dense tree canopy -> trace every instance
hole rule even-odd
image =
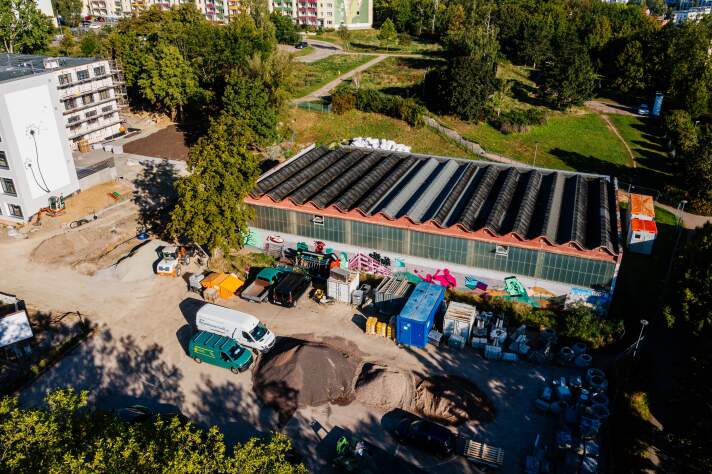
[[[42,52],[48,45],[53,29],[51,19],[43,14],[38,8],[34,0],[0,0],[0,39],[5,52],[29,54]]]
[[[222,435],[214,426],[205,432],[189,423],[183,423],[176,417],[131,424],[123,423],[110,414],[89,410],[86,406],[86,393],[78,394],[71,390],[57,390],[47,395],[47,409],[23,409],[18,406],[17,399],[7,397],[0,400],[0,437],[2,444],[0,451],[0,471],[24,473],[70,472],[77,473],[113,473],[126,472],[161,473],[165,472],[198,473],[216,472],[248,474],[267,473],[306,473],[305,467],[288,461],[291,448],[289,440],[278,433],[264,441],[253,439],[244,444],[236,446],[232,455],[228,454]]]
[[[52,4],[54,9],[55,14],[61,17],[62,24],[70,27],[74,27],[78,26],[82,18],[81,14],[82,10],[82,0],[53,0]]]
[[[212,122],[207,134],[198,141],[191,149],[188,164],[190,175],[179,179],[176,186],[178,197],[178,203],[171,215],[169,231],[176,239],[185,239],[204,245],[212,251],[219,249],[226,253],[243,246],[248,232],[248,224],[253,214],[251,209],[243,203],[243,199],[253,187],[259,173],[258,158],[246,148],[250,137],[242,134],[242,130],[249,132],[249,127],[231,115],[224,113]]]

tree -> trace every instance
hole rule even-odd
[[[299,40],[299,35],[297,32],[294,22],[291,16],[281,14],[275,11],[270,14],[270,19],[274,26],[276,39],[278,43],[285,44],[296,44]]]
[[[0,457],[0,471],[30,473],[51,472],[102,473],[113,472],[170,472],[193,473],[220,472],[228,474],[289,473],[306,473],[304,465],[291,463],[287,458],[291,450],[291,443],[284,435],[276,434],[264,441],[253,438],[243,444],[235,446],[232,456],[228,455],[222,434],[214,426],[205,431],[189,423],[182,423],[178,417],[159,417],[155,421],[127,424],[120,421],[111,414],[93,410],[86,406],[87,392],[78,393],[68,389],[50,392],[46,397],[47,409],[24,409],[19,407],[17,398],[6,397],[0,400],[0,435],[3,441]]]
[[[0,0],[0,38],[3,43],[4,50],[9,53],[17,53],[30,54],[43,51],[47,46],[54,28],[50,18],[41,13],[34,0]]]
[[[388,50],[390,45],[394,43],[397,39],[397,33],[394,25],[390,18],[387,18],[383,24],[380,29],[377,37],[381,43],[382,46]]]
[[[65,28],[62,39],[59,44],[59,47],[58,51],[60,55],[65,56],[69,56],[73,55],[75,49],[77,44],[69,28]]]
[[[539,81],[542,95],[553,107],[563,110],[575,105],[581,105],[593,96],[595,89],[597,76],[595,72],[588,53],[581,47],[567,43],[560,52],[554,55],[543,65]]]
[[[176,238],[184,238],[206,246],[212,251],[219,249],[226,253],[243,246],[248,232],[248,224],[253,215],[253,210],[242,202],[251,190],[259,173],[258,158],[246,149],[246,137],[238,135],[245,126],[233,117],[223,114],[212,123],[206,136],[202,137],[191,150],[188,162],[190,175],[179,179],[176,186],[179,201],[171,214],[169,232]]]
[[[82,0],[53,0],[52,3],[55,13],[62,18],[62,24],[67,26],[74,27],[78,26],[82,17]]]
[[[249,77],[243,72],[236,69],[228,77],[222,100],[223,106],[223,112],[237,119],[242,126],[247,127],[252,133],[252,139],[246,144],[265,144],[276,139],[279,108],[277,103],[271,96],[267,85],[262,81],[260,76]]]
[[[156,49],[146,57],[145,68],[138,80],[138,84],[144,97],[151,103],[168,111],[172,119],[182,116],[182,107],[200,92],[198,83],[193,70],[184,58],[176,46],[163,43],[159,43]]]
[[[80,41],[79,47],[81,54],[85,57],[96,57],[100,56],[103,50],[103,44],[102,37],[90,30],[83,35]]]
[[[639,41],[635,40],[627,43],[623,50],[614,61],[615,69],[618,75],[613,82],[612,86],[625,94],[631,93],[636,94],[643,93],[648,86],[646,74],[646,62],[642,45]]]
[[[699,337],[709,337],[712,333],[712,224],[707,223],[688,241],[675,265],[679,270],[679,277],[674,285],[672,295],[664,313],[669,324],[686,330]]]
[[[351,32],[343,22],[338,28],[337,33],[342,42],[343,49],[348,51],[350,48]]]

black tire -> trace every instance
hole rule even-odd
[[[193,359],[197,364],[201,364],[202,362],[202,360],[196,357],[193,358]]]
[[[176,268],[175,275],[176,273],[176,277],[180,277],[182,273],[182,269],[180,265],[179,264]]]
[[[241,373],[241,370],[236,367],[231,367],[230,370],[233,374],[237,374]]]

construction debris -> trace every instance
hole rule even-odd
[[[390,151],[409,153],[411,150],[410,146],[399,144],[391,140],[366,137],[357,137],[349,140],[349,145],[356,147],[363,148],[376,149]]]

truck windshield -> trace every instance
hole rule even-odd
[[[232,360],[236,360],[241,356],[245,349],[243,347],[239,346],[234,346],[229,352],[229,354]]]
[[[253,340],[257,341],[261,340],[268,330],[267,329],[263,324],[259,323],[250,333],[251,337],[252,335]]]

